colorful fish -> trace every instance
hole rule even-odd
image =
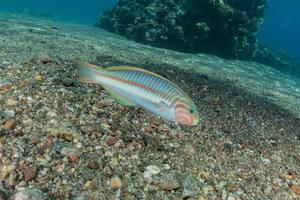
[[[200,124],[200,120],[196,106],[189,96],[181,89],[176,85],[170,81],[154,73],[139,68],[126,66],[109,67],[105,69],[88,63],[79,61],[78,63],[80,75],[79,80],[83,82],[101,84],[120,104],[128,106],[136,106],[141,107],[169,121],[191,126]]]

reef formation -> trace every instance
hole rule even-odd
[[[263,21],[266,4],[266,0],[189,0],[119,0],[117,6],[103,14],[97,25],[110,31],[119,34],[136,41],[154,46],[187,52],[208,53],[228,58],[250,59],[254,57],[257,49],[257,45],[256,34]]]

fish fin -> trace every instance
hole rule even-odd
[[[77,64],[79,68],[79,76],[78,80],[82,82],[89,83],[97,83],[97,75],[95,74],[103,72],[103,70],[102,68],[84,61],[76,61]]]
[[[160,78],[165,79],[165,78],[157,74],[141,68],[129,66],[112,66],[108,68],[106,68],[106,70],[111,71],[128,71],[128,70],[141,72],[155,76]]]
[[[107,87],[104,87],[104,88],[116,101],[122,105],[127,106],[135,106],[135,104],[126,99],[118,94],[118,93]]]
[[[180,91],[184,93],[183,90],[174,83],[171,81],[163,77],[158,74],[152,72],[141,68],[128,66],[114,66],[107,68],[104,70],[111,71],[135,71],[151,75],[163,80],[166,80],[164,81],[168,82]]]

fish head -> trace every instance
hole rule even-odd
[[[179,100],[174,106],[175,116],[175,121],[179,124],[187,125],[190,126],[194,126],[199,125],[201,121],[198,113],[197,108],[193,101],[189,99],[181,99],[183,100]]]

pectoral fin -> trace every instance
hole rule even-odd
[[[125,106],[134,106],[136,105],[132,102],[131,102],[127,99],[126,99],[113,90],[107,87],[104,87],[105,90],[119,103]]]

